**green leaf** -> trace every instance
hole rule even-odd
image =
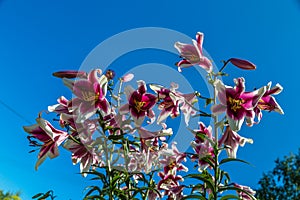
[[[223,72],[218,72],[217,75],[220,76],[228,76],[228,74]]]
[[[41,197],[38,198],[38,200],[44,200],[50,196],[50,195],[51,194],[47,193],[45,194]]]
[[[208,188],[211,189],[212,193],[214,193],[215,192],[214,183],[212,179],[211,175],[205,173],[205,170],[203,173],[199,174],[189,174],[184,177],[185,178],[192,178],[200,180],[207,184]]]
[[[228,195],[221,197],[221,199],[219,200],[223,200],[234,199],[241,200],[238,196],[232,195],[228,194],[230,195]]]
[[[87,190],[89,188],[93,188],[89,190],[85,196],[86,197],[90,197],[88,196],[94,192],[94,191],[98,191],[100,195],[102,193],[100,188],[96,186],[89,186],[85,189]]]
[[[202,196],[193,194],[191,195],[189,195],[182,198],[182,200],[189,199],[195,199],[206,200],[206,198]]]
[[[240,162],[251,165],[251,164],[246,161],[240,159],[234,158],[224,158],[226,159],[222,159],[219,164],[221,165],[225,163],[235,161]]]
[[[118,140],[123,138],[123,135],[109,135],[108,138],[110,140]]]
[[[43,193],[39,193],[37,194],[33,196],[32,195],[32,199],[38,198],[39,197],[43,195]]]
[[[207,106],[212,103],[213,103],[214,99],[210,98],[207,98],[206,101],[205,106]]]
[[[236,187],[228,186],[223,187],[219,188],[219,192],[228,190],[232,190],[241,192],[246,194],[253,200],[257,200],[254,196],[247,191],[244,190]]]

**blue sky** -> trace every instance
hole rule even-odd
[[[45,161],[38,171],[33,171],[37,155],[28,153],[30,149],[22,126],[28,125],[28,120],[33,123],[39,111],[56,102],[56,98],[62,95],[70,95],[69,91],[62,86],[61,81],[51,76],[53,72],[65,69],[79,69],[86,56],[102,41],[120,32],[135,28],[146,27],[162,27],[178,31],[193,38],[197,30],[205,33],[204,47],[216,62],[233,57],[247,58],[257,65],[257,70],[249,72],[229,69],[230,77],[223,79],[228,84],[232,84],[232,78],[245,76],[247,88],[261,87],[271,81],[282,85],[285,89],[277,98],[285,112],[284,116],[274,113],[265,113],[262,122],[252,128],[244,128],[239,134],[254,139],[254,145],[247,145],[238,152],[239,157],[252,163],[255,167],[238,164],[228,168],[232,174],[232,180],[255,188],[263,172],[271,169],[274,165],[274,160],[297,150],[299,146],[298,116],[297,95],[299,88],[297,81],[300,70],[299,52],[300,40],[300,4],[297,0],[284,1],[275,0],[229,1],[180,1],[176,0],[168,1],[109,1],[104,2],[93,0],[86,2],[73,0],[57,1],[50,0],[40,1],[17,1],[1,0],[0,5],[0,63],[2,76],[0,80],[1,89],[0,98],[1,128],[0,153],[0,188],[11,191],[21,191],[25,200],[37,193],[53,189],[60,199],[81,199],[83,188],[91,182],[77,174],[80,166],[73,166],[68,153],[62,150],[59,158]],[[122,56],[127,67],[139,64],[160,61],[171,66],[174,62],[168,54],[160,56],[159,52],[152,52],[153,57],[132,55],[133,60]],[[17,111],[18,115],[5,106]]]

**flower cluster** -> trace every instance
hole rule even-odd
[[[39,151],[36,169],[44,162],[47,157],[54,158],[59,155],[59,146],[70,152],[73,164],[80,164],[80,170],[83,175],[94,174],[102,181],[101,189],[97,189],[99,198],[120,199],[133,199],[137,197],[144,199],[156,199],[160,198],[179,199],[193,197],[202,199],[211,198],[217,199],[223,191],[235,190],[241,199],[255,199],[254,192],[251,188],[233,183],[229,183],[228,173],[219,169],[222,164],[236,159],[238,147],[254,141],[239,135],[244,123],[250,127],[260,122],[263,111],[275,111],[283,115],[283,111],[273,96],[282,92],[282,87],[278,84],[271,88],[271,82],[253,91],[246,91],[244,77],[234,79],[234,86],[225,85],[222,79],[224,69],[229,63],[243,70],[253,70],[257,67],[252,63],[246,60],[235,58],[228,59],[220,70],[216,72],[210,59],[206,57],[202,47],[204,34],[199,32],[192,44],[187,44],[176,42],[175,47],[179,52],[182,59],[176,64],[180,73],[183,68],[198,65],[207,72],[207,81],[215,91],[215,96],[208,98],[203,97],[198,93],[194,92],[185,94],[178,91],[179,85],[173,82],[169,88],[159,85],[146,83],[142,80],[138,80],[136,89],[128,84],[122,91],[122,84],[133,80],[134,74],[128,74],[119,78],[119,88],[111,82],[115,78],[115,74],[111,69],[103,73],[101,69],[94,69],[89,72],[75,71],[63,71],[52,73],[56,77],[61,78],[65,86],[71,90],[73,98],[69,100],[63,96],[58,98],[58,104],[49,106],[48,111],[57,115],[57,128],[39,114],[35,124],[23,128],[29,134],[28,138],[31,146],[38,147]],[[185,122],[188,127],[191,116],[201,116],[213,118],[213,123],[208,126],[203,122],[199,121],[199,129],[184,134],[194,134],[194,140],[190,142],[191,152],[180,152],[177,148],[175,142],[168,146],[168,138],[173,135],[172,127],[166,124],[167,118],[175,118],[183,114]],[[194,102],[205,99],[205,106],[211,103],[210,113],[194,108]],[[197,183],[189,185],[183,184],[187,178],[196,179]],[[197,167],[198,172],[187,174],[189,169],[191,164]],[[224,149],[227,153],[228,158],[221,159],[221,153]],[[156,123],[159,127],[154,130],[146,127]],[[96,189],[88,192],[87,196],[96,191]]]

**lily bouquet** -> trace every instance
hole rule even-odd
[[[47,157],[54,158],[58,156],[60,146],[70,152],[73,164],[80,164],[80,171],[83,176],[90,176],[98,183],[87,188],[84,199],[215,199],[254,199],[255,191],[250,188],[231,181],[229,173],[222,169],[223,164],[234,161],[247,162],[236,158],[238,147],[254,141],[250,138],[246,138],[238,134],[244,123],[250,127],[257,123],[261,120],[263,111],[275,111],[283,115],[283,111],[276,101],[274,97],[282,91],[282,87],[278,84],[272,87],[271,82],[253,91],[246,91],[245,86],[245,78],[234,78],[234,86],[225,85],[220,77],[228,75],[223,71],[229,64],[244,70],[254,70],[256,66],[245,59],[231,58],[223,62],[223,67],[216,71],[210,59],[204,55],[202,47],[204,35],[198,32],[191,44],[176,42],[174,46],[179,52],[181,59],[176,65],[179,72],[184,68],[196,65],[206,71],[206,81],[213,91],[213,97],[203,97],[200,92],[186,93],[179,92],[177,83],[171,83],[170,88],[157,84],[148,84],[142,80],[137,81],[137,85],[132,86],[128,85],[123,89],[123,83],[129,84],[135,75],[130,73],[118,78],[119,84],[114,85],[115,72],[111,70],[104,72],[100,69],[94,69],[88,72],[80,71],[63,71],[52,73],[56,77],[61,78],[65,86],[69,88],[73,95],[73,99],[68,99],[62,96],[58,98],[58,104],[49,106],[48,111],[56,114],[56,119],[52,122],[47,120],[39,113],[35,124],[30,126],[24,126],[24,130],[29,134],[28,138],[31,146],[38,147],[38,159],[35,166],[36,170],[44,162]],[[176,141],[170,144],[168,142],[173,133],[173,128],[166,123],[172,118],[176,118],[182,114],[187,127],[185,134],[192,134],[193,138],[190,142],[190,148],[185,152],[179,152]],[[213,121],[209,125],[200,120],[198,127],[188,127],[191,117],[209,118]],[[202,102],[204,107],[211,106],[208,113],[194,105]],[[156,124],[159,128],[150,131],[147,127],[152,124]],[[33,198],[43,198],[41,192]],[[222,151],[227,152],[227,156],[221,156]]]

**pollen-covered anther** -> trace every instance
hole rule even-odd
[[[139,112],[142,110],[144,109],[142,109],[146,102],[140,101],[136,101],[135,99],[134,104],[135,102],[135,107],[138,111]]]
[[[231,109],[235,112],[239,109],[241,108],[241,106],[244,102],[244,100],[242,99],[234,99],[231,97],[229,97],[228,100],[229,104]]]

